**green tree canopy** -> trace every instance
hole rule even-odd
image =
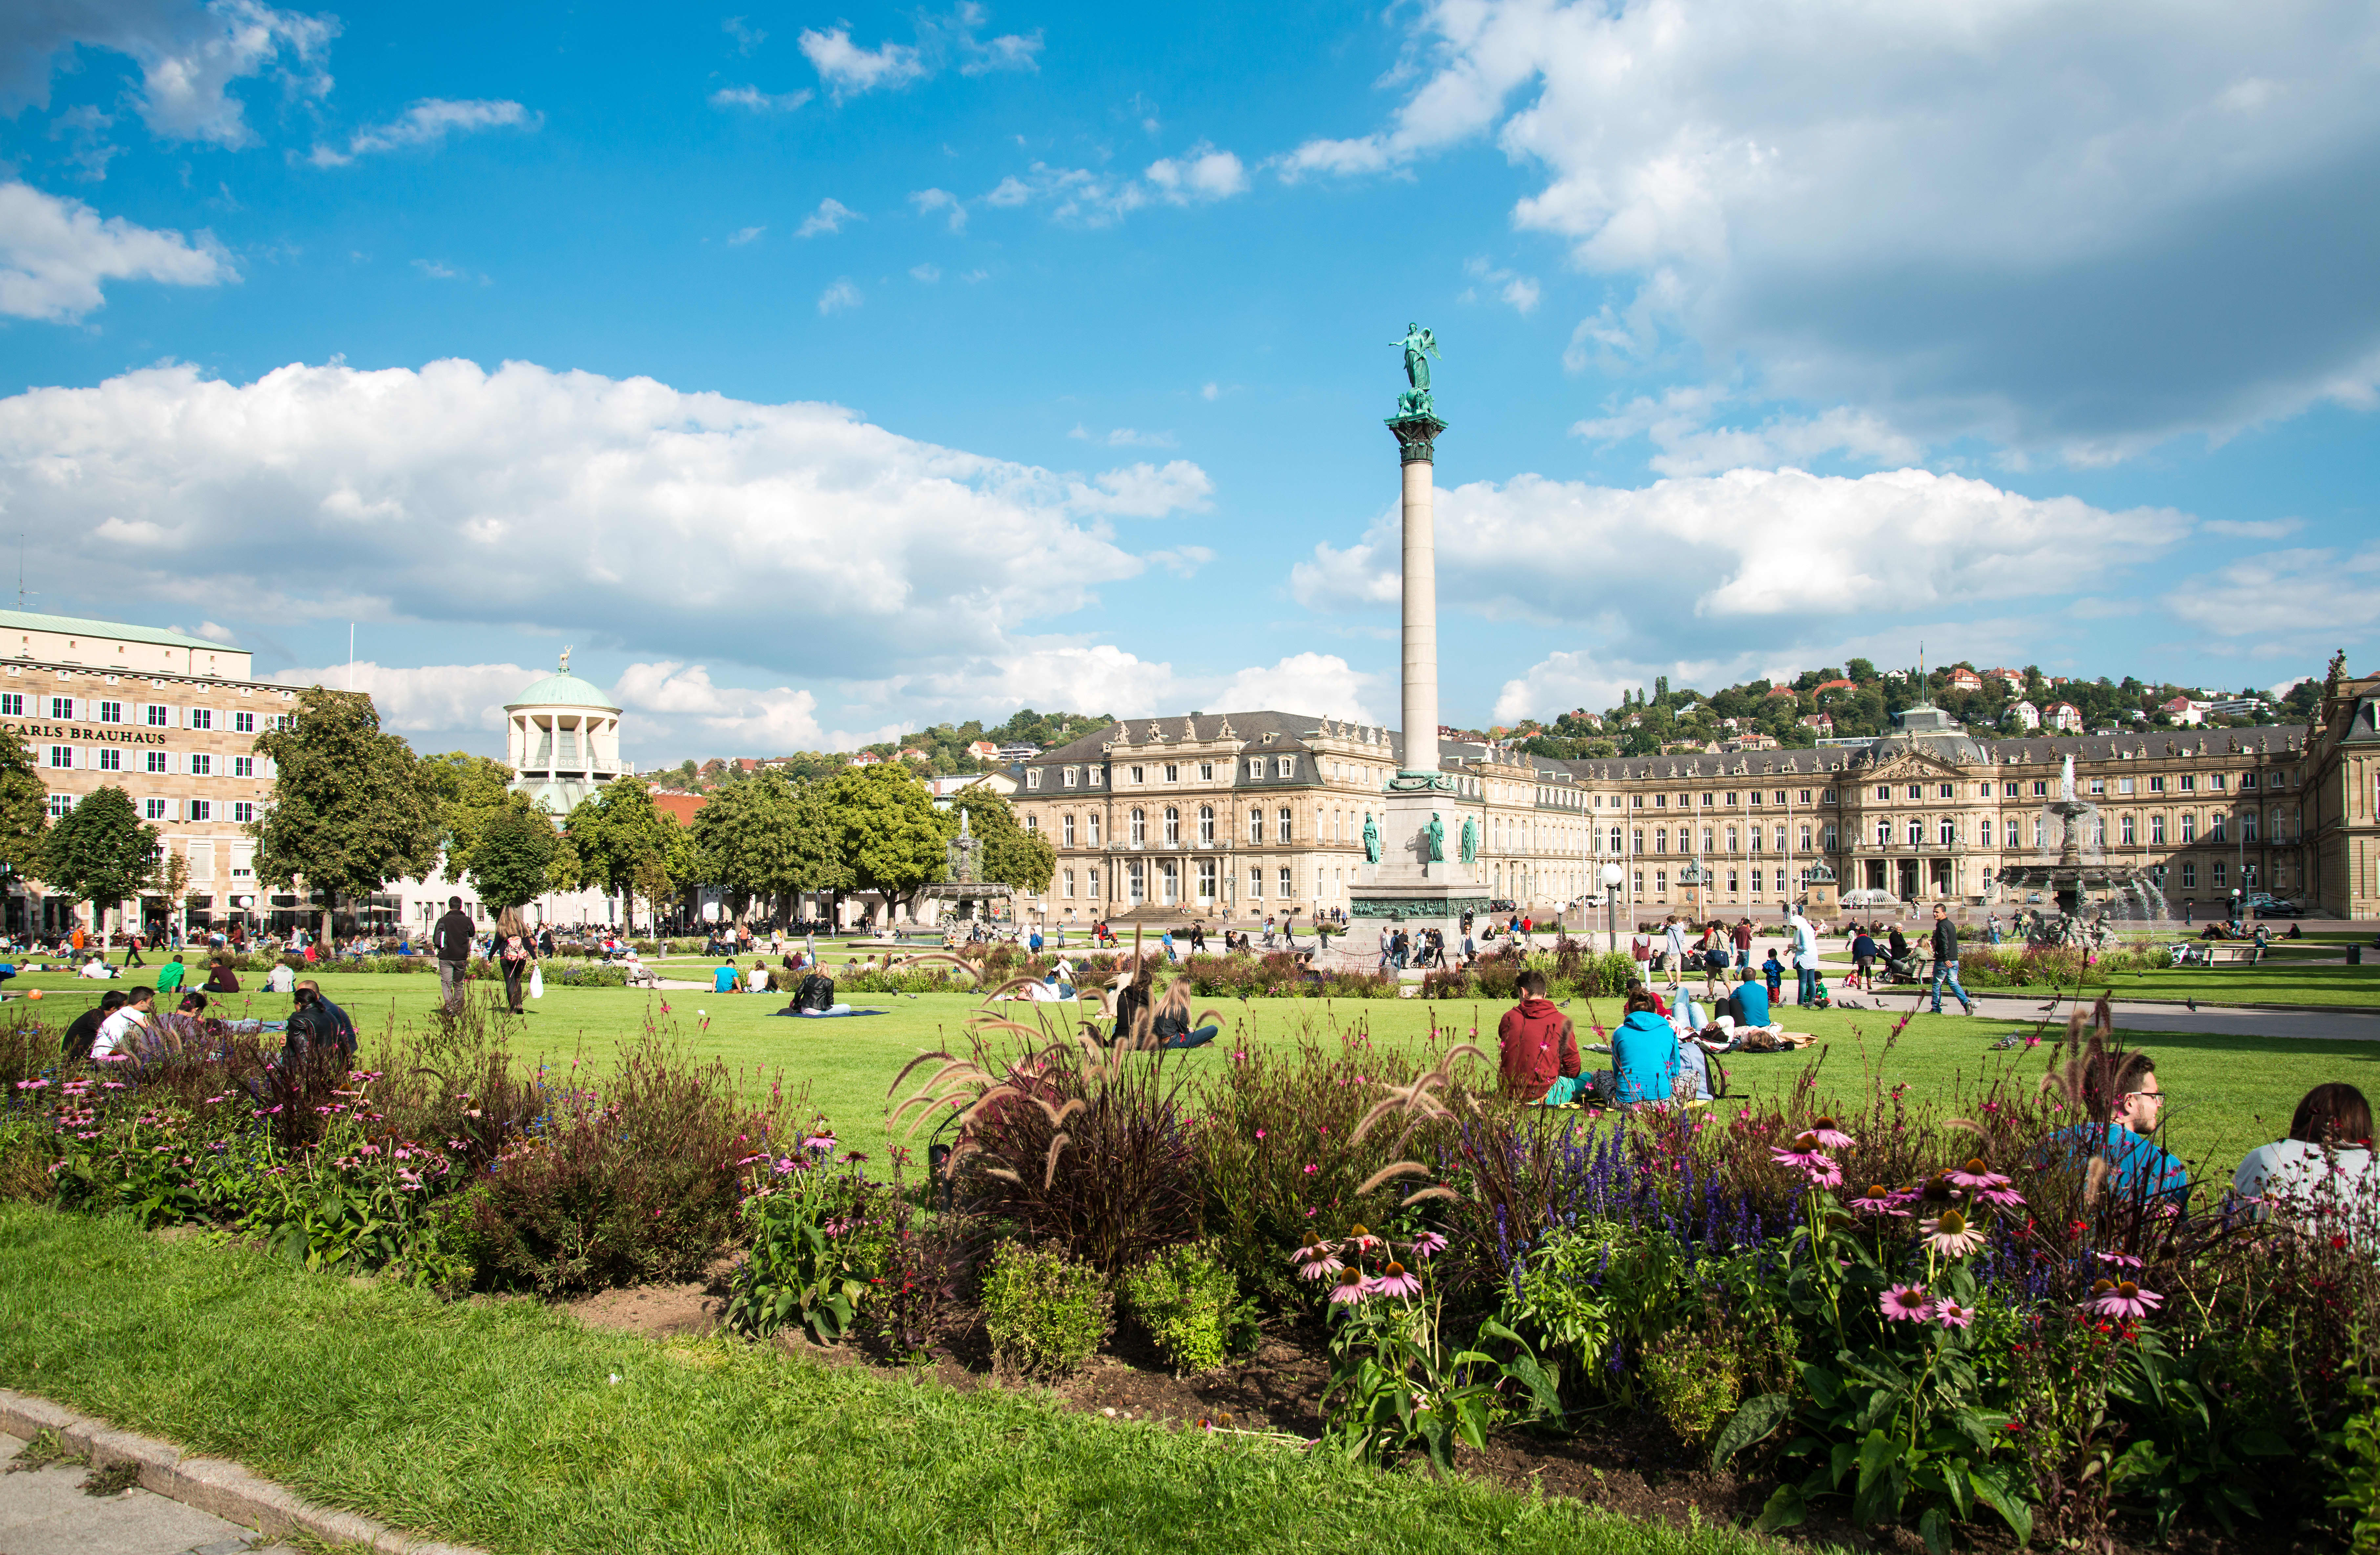
[[[823,801],[823,820],[832,834],[836,859],[850,880],[850,889],[880,893],[889,905],[909,902],[922,886],[939,877],[947,864],[945,846],[956,825],[936,811],[925,783],[902,762],[843,771],[819,786]]]
[[[34,767],[30,750],[18,735],[0,731],[0,875],[40,878],[43,868],[45,835],[48,829],[47,787]]]
[[[624,776],[605,784],[572,810],[564,826],[583,882],[601,885],[611,894],[642,896],[656,905],[667,899],[674,885],[691,879],[691,838],[674,818],[655,807],[649,785],[640,777]],[[674,862],[688,872],[673,871]]]
[[[443,834],[439,806],[410,747],[401,737],[382,732],[370,695],[329,690],[318,686],[300,692],[293,723],[258,736],[255,748],[276,765],[274,802],[249,830],[260,842],[255,869],[261,882],[292,888],[299,879],[334,898],[368,896],[393,880],[428,876],[435,870]],[[326,904],[323,917],[327,935],[331,909]]]
[[[150,882],[157,868],[158,830],[140,821],[132,800],[122,788],[108,784],[85,796],[48,829],[41,878],[50,886],[76,899],[91,900],[103,919]]]
[[[550,819],[533,806],[526,795],[514,794],[510,802],[481,822],[471,856],[470,874],[483,901],[497,908],[516,907],[547,891],[560,840]]]
[[[981,873],[986,880],[1004,882],[1022,891],[1045,892],[1055,869],[1056,848],[1045,838],[1023,828],[1006,798],[983,784],[961,790],[953,800],[954,811],[966,815],[971,834],[981,843]]]
[[[487,757],[457,751],[419,759],[422,782],[436,804],[449,877],[479,876],[475,856],[484,826],[510,807],[516,797],[508,788],[516,774],[509,766]]]
[[[721,784],[695,818],[691,830],[697,851],[696,874],[726,893],[737,925],[744,923],[753,896],[770,897],[802,887],[804,811],[795,787],[783,775],[772,770],[730,779]]]

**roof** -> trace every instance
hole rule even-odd
[[[538,706],[562,706],[617,712],[621,711],[600,688],[578,677],[563,672],[540,679],[527,687],[506,706],[508,710]]]
[[[1345,729],[1374,733],[1381,759],[1402,760],[1401,735],[1378,726],[1273,710],[1252,711],[1125,720],[1103,726],[1030,759],[1029,765],[1045,766],[1101,760],[1109,745],[1150,745],[1160,738],[1169,744],[1220,739],[1225,726],[1243,747],[1287,752],[1305,748],[1305,736]]]
[[[245,652],[249,650],[223,643],[181,633],[129,624],[0,609],[0,626],[28,631],[34,630],[73,636],[100,637],[190,650]]]

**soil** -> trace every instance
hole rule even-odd
[[[1568,1437],[1510,1429],[1491,1433],[1486,1452],[1458,1451],[1458,1470],[1515,1488],[1569,1497],[1621,1515],[1686,1526],[1693,1523],[1746,1527],[1757,1517],[1778,1481],[1763,1475],[1708,1472],[1705,1457],[1650,1415],[1613,1412]],[[1311,1443],[1322,1428],[1317,1408],[1329,1371],[1324,1332],[1318,1325],[1268,1325],[1254,1354],[1212,1375],[1177,1379],[1146,1339],[1126,1321],[1083,1372],[1049,1386],[1063,1407],[1123,1422],[1268,1435]],[[658,1337],[710,1334],[722,1320],[730,1260],[721,1260],[698,1282],[607,1292],[569,1304],[569,1309],[591,1326]],[[2160,1543],[2150,1526],[2117,1527],[2101,1555],[2335,1555],[2338,1546],[2320,1536],[2270,1522],[2243,1524],[2235,1538],[2185,1527]],[[960,1310],[952,1324],[953,1340],[933,1351],[928,1371],[942,1384],[960,1391],[1023,1384],[997,1375],[982,1328],[973,1313]],[[1788,1546],[1925,1555],[1914,1527],[1857,1527],[1826,1510],[1814,1509],[1806,1521],[1779,1537]],[[821,1347],[789,1330],[776,1337],[779,1346],[831,1365],[866,1367],[893,1377],[916,1377],[920,1367],[882,1363],[851,1343]],[[1957,1546],[1976,1555],[2015,1555],[2015,1541],[1998,1522],[1977,1521],[1956,1530]]]

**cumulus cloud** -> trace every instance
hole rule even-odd
[[[715,90],[708,99],[712,106],[723,109],[743,109],[759,113],[784,113],[798,109],[813,98],[814,93],[808,89],[774,94],[765,92],[756,86],[747,85]]]
[[[1481,256],[1466,262],[1465,271],[1477,284],[1465,289],[1458,300],[1470,304],[1481,299],[1483,292],[1510,306],[1524,316],[1533,312],[1541,300],[1542,288],[1536,278],[1495,266],[1487,259]]]
[[[938,212],[947,212],[947,228],[954,234],[965,228],[967,213],[964,203],[954,195],[937,187],[914,192],[909,197],[910,202],[920,215],[930,215]]]
[[[1124,427],[1114,428],[1103,433],[1094,432],[1079,422],[1067,435],[1075,440],[1096,443],[1107,446],[1139,446],[1171,448],[1178,445],[1174,433],[1163,431],[1145,431]]]
[[[1159,198],[1178,204],[1218,200],[1244,192],[1249,187],[1245,168],[1237,155],[1203,142],[1180,158],[1161,159],[1149,164],[1143,175]]]
[[[31,535],[33,561],[64,575],[105,566],[128,598],[250,602],[249,618],[406,618],[585,632],[589,622],[632,623],[641,655],[695,662],[749,652],[757,631],[782,646],[782,673],[807,680],[997,652],[1022,626],[1082,608],[1100,584],[1137,577],[1147,565],[1112,538],[1111,520],[1196,510],[1211,491],[1205,473],[1186,460],[1075,476],[901,438],[834,405],[759,403],[513,362],[492,372],[451,359],[413,371],[292,365],[245,385],[209,381],[189,365],[140,370],[84,389],[42,388],[0,400],[0,505]],[[251,574],[257,557],[303,554],[306,567]],[[791,609],[801,631],[762,631]]]
[[[632,663],[613,686],[612,695],[624,710],[624,730],[628,712],[658,717],[680,733],[699,729],[726,749],[771,752],[821,748],[822,732],[815,714],[819,699],[809,691],[779,686],[762,690],[717,686],[703,665],[667,661]],[[657,731],[646,731],[639,743],[650,744]]]
[[[212,285],[240,279],[230,260],[209,233],[200,232],[194,243],[176,231],[146,229],[118,217],[103,217],[81,201],[52,196],[20,182],[0,183],[0,315],[51,321],[73,321],[103,305],[103,283],[113,280],[150,280],[176,285]]]
[[[825,30],[805,30],[799,36],[799,46],[837,100],[880,87],[900,87],[927,74],[917,47],[889,43],[870,51],[853,44],[847,27]]]
[[[244,119],[242,104],[226,90],[237,80],[273,73],[301,96],[322,97],[333,84],[323,67],[331,42],[341,30],[336,18],[281,10],[251,0],[214,0],[201,6],[184,0],[124,0],[104,6],[32,4],[0,7],[0,109],[47,105],[53,64],[75,45],[124,54],[140,65],[143,79],[134,103],[152,133],[167,140],[208,141],[233,149],[255,143],[256,136]]]
[[[829,30],[805,30],[798,44],[838,102],[879,88],[896,89],[928,79],[953,63],[963,76],[975,77],[1000,71],[1036,71],[1043,43],[1042,32],[984,36],[990,14],[986,6],[966,0],[946,14],[921,13],[916,18],[917,41],[913,45],[887,42],[871,50],[853,43],[847,24]]]
[[[2103,510],[2070,497],[2034,499],[1973,479],[1907,469],[1852,478],[1743,469],[1718,477],[1670,479],[1635,491],[1527,477],[1455,487],[1439,495],[1439,532],[1463,540],[1438,552],[1440,601],[1490,615],[1584,626],[1610,652],[1640,660],[1661,653],[1682,633],[1707,650],[1791,647],[1816,636],[1835,641],[1846,620],[1899,623],[1970,601],[2051,597],[2105,585],[2109,573],[2168,551],[2192,530],[2191,519],[2168,509]],[[1295,596],[1316,608],[1373,606],[1398,599],[1396,515],[1386,512],[1361,542],[1342,548],[1323,543],[1292,572]]]
[[[758,239],[765,233],[767,227],[763,225],[743,227],[731,234],[726,240],[729,246],[743,246]]]
[[[1180,158],[1165,158],[1150,164],[1137,178],[1093,169],[1062,167],[1036,161],[1024,175],[1009,175],[983,197],[985,204],[1011,209],[1037,202],[1047,204],[1055,218],[1101,227],[1150,205],[1185,206],[1215,202],[1244,193],[1249,186],[1243,163],[1235,154],[1202,142]]]
[[[1394,701],[1394,686],[1383,687],[1379,677],[1354,670],[1338,656],[1308,652],[1287,656],[1272,664],[1223,673],[1180,674],[1171,663],[1148,662],[1115,645],[1050,638],[1015,639],[999,657],[977,659],[929,674],[903,676],[856,688],[864,702],[891,703],[921,710],[915,716],[978,716],[1028,706],[1082,709],[1132,718],[1183,713],[1196,707],[1213,711],[1270,710],[1374,722],[1382,698]]]
[[[415,147],[435,147],[453,135],[506,127],[535,130],[542,125],[542,115],[533,114],[519,103],[507,100],[456,101],[432,98],[418,101],[395,121],[357,130],[344,152],[326,146],[316,146],[310,159],[314,165],[323,167],[346,165],[361,156]]]
[[[2194,577],[2166,594],[2165,604],[2173,614],[2203,632],[2228,638],[2258,638],[2257,652],[2297,653],[2331,645],[2336,638],[2360,638],[2380,624],[2380,546],[2368,546],[2353,554],[2320,547],[2276,551],[2230,562],[2209,576]]]
[[[541,673],[506,662],[402,667],[359,660],[352,668],[352,688],[370,695],[385,729],[405,734],[503,731],[504,707]],[[266,677],[284,685],[346,689],[350,683],[350,665],[341,664],[283,670]]]
[[[818,311],[823,315],[860,307],[865,299],[857,287],[847,278],[840,278],[824,289],[818,301]]]
[[[835,235],[847,222],[866,220],[864,216],[832,198],[822,199],[816,210],[805,219],[796,230],[795,236],[800,238],[808,238],[821,235]]]
[[[1933,440],[1972,434],[2083,462],[2112,459],[2180,432],[2220,434],[2327,399],[2367,407],[2380,401],[2380,296],[2362,280],[2380,267],[2380,222],[2342,214],[2339,192],[2380,178],[2380,12],[2362,6],[2295,7],[2283,21],[2252,6],[2176,7],[2136,0],[2090,6],[1881,7],[1852,0],[1785,7],[1742,0],[1428,0],[1416,14],[1413,72],[1389,121],[1369,134],[1309,141],[1272,164],[1285,179],[1380,174],[1488,137],[1539,179],[1512,219],[1566,241],[1575,263],[1653,301],[1645,322],[1720,360],[1752,362],[1765,393],[1818,405],[1852,404]]]
[[[1814,417],[1772,414],[1754,427],[1713,425],[1738,395],[1721,387],[1687,385],[1668,389],[1658,396],[1640,396],[1605,416],[1576,422],[1572,434],[1608,445],[1638,436],[1648,438],[1656,451],[1648,463],[1658,474],[1696,475],[1750,467],[1803,465],[1832,455],[1869,465],[1903,465],[1916,461],[1923,452],[1920,443],[1871,412],[1839,407]]]

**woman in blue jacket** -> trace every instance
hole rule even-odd
[[[1671,1099],[1682,1061],[1679,1037],[1668,1020],[1657,1014],[1650,992],[1640,990],[1628,997],[1625,1020],[1613,1035],[1614,1069],[1610,1092],[1616,1104],[1624,1107],[1649,1102],[1667,1103]]]

